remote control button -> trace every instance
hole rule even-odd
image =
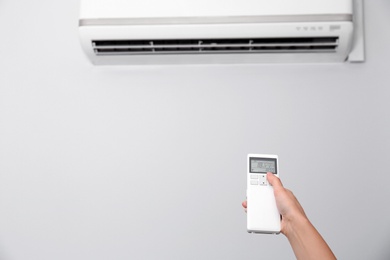
[[[260,178],[260,185],[264,186],[268,186],[268,182],[266,176],[267,175],[261,175]]]
[[[258,179],[259,176],[257,175],[251,175],[251,179]]]
[[[250,184],[251,182],[251,185],[258,185],[258,181],[254,180],[251,180]]]

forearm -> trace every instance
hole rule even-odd
[[[285,234],[289,241],[293,249],[295,256],[300,260],[332,260],[336,259],[336,258],[327,244],[320,234],[305,216],[300,216],[296,218],[288,221],[286,221]]]

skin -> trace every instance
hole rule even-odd
[[[273,186],[277,207],[282,217],[281,224],[281,231],[288,239],[297,259],[302,260],[332,260],[337,259],[325,241],[308,219],[302,207],[292,192],[284,187],[278,177],[271,173],[267,173],[267,181]],[[245,200],[242,204],[246,212],[247,204]]]

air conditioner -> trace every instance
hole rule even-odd
[[[364,61],[362,0],[211,0],[198,0],[194,1],[172,0],[81,0],[79,29],[82,47],[93,64],[105,65],[116,64],[198,64],[221,63],[259,63],[328,62]]]

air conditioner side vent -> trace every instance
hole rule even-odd
[[[223,39],[219,38],[213,39],[151,39],[129,40],[92,40],[92,46],[96,55],[145,55],[168,54],[202,54],[233,53],[312,53],[335,52],[338,46],[339,41],[338,37],[288,37],[284,38],[245,38]]]

